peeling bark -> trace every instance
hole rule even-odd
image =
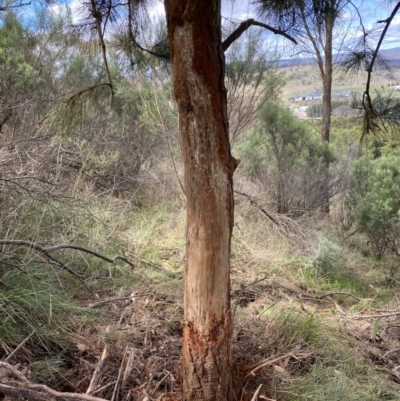
[[[233,199],[232,176],[238,162],[231,156],[228,133],[227,98],[224,84],[225,64],[221,35],[220,1],[165,0],[168,33],[172,52],[174,92],[179,111],[179,121],[185,176],[185,188],[187,200],[186,250],[183,343],[183,400],[233,400],[231,385],[231,352],[232,320],[230,306],[230,246],[233,223]]]

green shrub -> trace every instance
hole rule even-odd
[[[358,229],[367,235],[369,240],[369,244],[375,257],[380,259],[388,250],[400,257],[399,251],[400,241],[400,159],[394,156],[373,160],[368,156],[364,156],[355,163],[351,176],[351,187],[350,196],[348,202],[353,217]]]
[[[277,102],[273,101],[264,104],[260,111],[258,120],[253,131],[249,132],[242,142],[240,150],[243,161],[242,165],[251,179],[268,192],[277,206],[277,212],[297,216],[324,203],[327,194],[320,190],[325,186],[327,175],[326,166],[333,161],[332,149],[326,144],[322,143],[319,134],[310,128],[309,124],[296,118],[290,110],[286,109]]]
[[[319,251],[315,260],[315,267],[316,275],[320,277],[332,279],[333,278],[338,278],[342,274],[345,263],[343,256],[341,247],[331,242],[327,241],[321,247]]]

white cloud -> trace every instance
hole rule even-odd
[[[161,17],[165,17],[165,12],[164,3],[161,1],[157,1],[155,4],[150,7],[148,11],[149,15],[152,20],[157,20]]]
[[[72,23],[74,24],[78,24],[84,20],[85,18],[84,12],[85,10],[84,5],[83,5],[81,0],[71,0],[70,6]]]
[[[238,0],[238,1],[227,0],[222,2],[222,7],[221,12],[223,17],[229,19],[240,20],[244,20],[255,17],[255,11],[253,6],[250,1],[243,1]]]

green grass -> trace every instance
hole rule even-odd
[[[160,351],[171,372],[179,363],[183,311],[183,273],[185,245],[185,207],[180,201],[158,202],[146,207],[111,198],[101,199],[92,197],[90,201],[69,204],[56,201],[43,204],[22,203],[4,219],[2,237],[25,238],[42,243],[73,243],[88,247],[110,257],[120,254],[133,261],[134,268],[120,261],[112,265],[79,251],[67,250],[57,252],[57,256],[88,279],[87,284],[96,296],[90,293],[68,272],[46,262],[45,258],[33,250],[9,246],[3,248],[3,256],[17,256],[12,261],[17,267],[1,264],[0,321],[0,338],[12,351],[36,329],[34,334],[16,356],[16,360],[30,363],[33,381],[64,389],[68,381],[77,383],[76,389],[84,392],[105,343],[115,347],[111,377],[119,368],[125,346],[136,348],[139,356],[135,364],[140,382],[148,357]],[[236,223],[232,243],[232,269],[233,305],[244,284],[249,303],[238,304],[235,317],[235,331],[246,336],[244,342],[234,341],[234,357],[249,364],[278,355],[288,355],[273,366],[265,366],[244,384],[250,389],[264,383],[263,396],[284,401],[311,400],[319,401],[399,399],[399,387],[370,357],[371,351],[382,354],[387,351],[364,339],[377,334],[384,335],[385,320],[359,322],[347,319],[363,313],[375,313],[372,308],[393,309],[398,307],[397,284],[386,280],[384,271],[390,271],[392,260],[375,261],[371,256],[364,256],[365,238],[357,234],[344,242],[335,221],[324,221],[313,218],[298,221],[316,234],[300,248],[283,236],[244,199],[236,199]],[[88,306],[101,300],[116,297],[125,297],[136,295],[134,302],[126,300],[107,303],[97,309]],[[343,294],[337,294],[321,299],[317,297],[330,292],[352,294],[360,299]],[[392,348],[400,345],[393,339]]]

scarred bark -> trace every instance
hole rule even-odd
[[[187,242],[186,247],[183,343],[182,366],[184,400],[229,400],[233,398],[231,392],[231,352],[232,320],[230,308],[230,266],[229,261],[230,245],[233,223],[233,199],[232,176],[237,164],[230,152],[228,129],[226,90],[224,84],[225,65],[221,34],[220,0],[203,1],[193,0],[165,0],[168,33],[172,51],[174,89],[179,111],[179,124],[185,173],[185,188],[187,199]]]

